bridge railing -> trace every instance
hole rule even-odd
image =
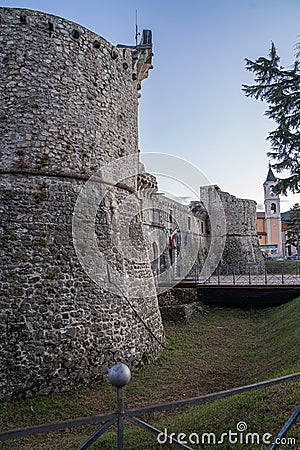
[[[76,450],[83,450],[89,448],[107,430],[114,424],[117,424],[117,428],[118,450],[124,450],[124,421],[126,420],[154,435],[158,440],[158,437],[164,435],[166,444],[174,445],[182,449],[194,450],[192,448],[174,438],[175,433],[167,434],[161,431],[149,424],[137,418],[139,417],[157,412],[173,410],[184,407],[189,407],[198,405],[243,393],[268,387],[300,378],[300,372],[290,375],[232,389],[192,398],[179,400],[173,402],[126,410],[124,408],[124,396],[123,387],[129,383],[131,376],[129,368],[124,364],[117,364],[110,369],[112,376],[108,379],[117,389],[117,408],[115,412],[65,421],[6,431],[0,433],[0,442],[52,431],[63,430],[85,425],[96,424],[103,424],[79,446]],[[300,407],[299,405],[292,415],[268,448],[268,450],[273,450],[279,445],[280,441],[294,423],[300,413]]]
[[[238,264],[220,264],[216,269],[208,270],[208,272],[212,274],[205,280],[201,279],[201,269],[199,266],[195,265],[190,275],[185,279],[197,282],[208,283],[220,285],[300,285],[300,261],[268,261],[266,264],[248,265],[239,266]]]

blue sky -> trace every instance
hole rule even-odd
[[[275,125],[263,115],[266,107],[263,103],[245,97],[241,89],[242,84],[252,83],[253,76],[245,70],[245,58],[255,59],[268,53],[272,40],[276,44],[283,65],[291,65],[294,57],[294,47],[299,35],[300,0],[187,0],[183,1],[159,0],[104,0],[68,1],[46,0],[0,1],[1,6],[21,7],[45,11],[79,23],[94,31],[112,43],[134,44],[135,24],[135,10],[138,10],[139,29],[151,29],[153,33],[154,49],[153,69],[148,79],[143,82],[139,113],[139,138],[141,151],[167,153],[184,158],[199,168],[211,182],[236,196],[255,199],[260,204],[263,200],[262,184],[265,180],[268,168],[266,153],[270,148],[265,138]],[[300,199],[300,195],[283,198],[282,211]]]

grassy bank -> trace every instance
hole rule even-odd
[[[299,267],[300,261],[294,260],[270,260],[265,262],[266,266],[267,272],[271,274],[280,274],[283,272],[284,274],[297,275],[299,274]]]
[[[290,373],[300,371],[299,355],[300,341],[300,298],[277,308],[258,311],[248,311],[213,309],[207,316],[196,318],[190,325],[166,324],[168,348],[157,362],[140,370],[133,378],[125,393],[126,407],[141,406],[195,396],[252,383]],[[299,382],[293,382],[255,392],[240,395],[195,408],[155,415],[143,418],[161,429],[167,428],[171,433],[195,433],[214,432],[219,437],[230,429],[236,432],[236,424],[241,421],[247,422],[249,432],[276,434],[299,403]],[[114,389],[106,383],[88,388],[75,389],[68,393],[36,399],[1,404],[0,421],[2,430],[106,412],[114,409],[116,395]],[[3,443],[2,448],[11,450],[26,449],[75,449],[96,427],[85,427],[66,431],[53,433]],[[126,429],[126,449],[151,449],[162,448],[156,442],[155,438],[127,424]],[[108,432],[91,448],[98,449],[115,449],[115,433]],[[300,444],[299,428],[294,426],[288,434],[298,439],[298,448]],[[248,446],[244,444],[235,444],[232,448],[266,448],[266,446]],[[228,442],[217,446],[218,449],[228,449]],[[215,448],[211,445],[200,448]]]

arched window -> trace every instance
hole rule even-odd
[[[160,271],[160,260],[158,252],[158,247],[155,241],[152,244],[152,262],[151,260],[152,271],[154,275],[155,276],[159,275]]]
[[[271,203],[271,213],[274,214],[275,214],[277,210],[276,205],[275,203]]]
[[[275,195],[273,188],[274,190],[274,185],[271,185],[269,189],[270,195],[271,197],[275,197],[276,193]]]

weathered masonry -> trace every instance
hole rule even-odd
[[[252,200],[238,198],[228,193],[219,190],[220,196],[223,206],[225,214],[227,226],[227,233],[225,246],[221,262],[221,266],[229,268],[230,271],[238,269],[243,273],[248,273],[250,267],[252,271],[263,271],[264,264],[256,230],[256,202]]]
[[[127,300],[98,286],[88,277],[77,259],[72,240],[72,216],[77,196],[90,175],[117,157],[138,154],[137,113],[140,84],[151,65],[151,33],[145,32],[148,48],[139,50],[115,47],[99,36],[79,25],[49,14],[21,9],[0,8],[0,159],[1,175],[0,190],[1,200],[0,233],[1,241],[0,362],[1,398],[46,393],[52,390],[88,382],[102,377],[113,363],[121,360],[133,367],[143,360],[154,358],[162,348],[158,341],[163,341],[163,331],[156,293],[146,298],[135,298],[134,292],[127,293]],[[123,197],[136,190],[137,179],[133,178],[121,186],[112,188],[101,204],[97,216],[97,225],[101,232],[98,237],[98,245],[113,259],[117,249],[112,237],[111,215],[113,209]],[[136,279],[151,275],[150,260],[133,265],[124,256],[114,262],[124,275],[133,274]],[[132,239],[143,245],[139,221],[136,220]]]
[[[0,249],[1,253],[0,306],[0,398],[40,395],[101,379],[113,363],[123,361],[133,368],[158,356],[163,348],[164,335],[157,297],[157,280],[167,281],[187,275],[186,268],[201,270],[211,249],[213,223],[199,200],[190,208],[159,194],[156,179],[140,168],[138,153],[138,128],[137,123],[139,90],[151,67],[152,53],[151,31],[144,30],[140,44],[136,46],[113,46],[101,37],[77,24],[48,14],[24,9],[0,8]],[[221,264],[259,265],[261,258],[255,227],[255,203],[238,199],[219,191],[227,223],[227,239]],[[95,211],[89,211],[89,204],[96,199],[100,200]],[[76,229],[77,219],[83,228]]]

